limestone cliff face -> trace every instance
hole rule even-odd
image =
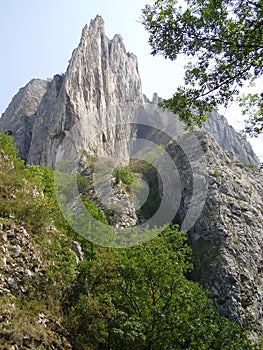
[[[203,124],[201,131],[202,130],[209,133],[216,141],[222,148],[233,153],[233,155],[243,163],[252,164],[260,164],[260,160],[254,153],[250,143],[240,136],[238,134],[233,127],[229,125],[225,117],[219,114],[214,110],[209,114],[208,120]],[[169,119],[174,119],[175,124],[178,131],[178,135],[183,134],[184,125],[175,115],[169,112],[160,110],[158,117],[161,122],[165,115],[170,115]],[[153,96],[152,102],[145,97],[146,102],[153,104],[157,106],[163,99],[155,93]]]
[[[236,159],[231,152],[224,152],[209,134],[198,133],[197,137],[202,145],[206,160],[208,189],[205,203],[202,213],[192,229],[188,232],[190,244],[193,250],[195,270],[194,279],[199,280],[205,287],[209,289],[221,313],[242,323],[247,321],[258,334],[263,334],[263,246],[262,233],[263,215],[262,211],[263,205],[263,192],[262,187],[263,175],[259,167],[246,166]],[[198,191],[193,195],[192,171],[179,146],[175,143],[170,146],[169,152],[174,157],[184,189],[184,193],[177,216],[177,222],[182,222],[192,202],[198,206],[200,195]]]
[[[0,120],[0,126],[4,131],[9,130],[10,134],[14,137],[19,152],[18,154],[22,159],[27,159],[28,152],[31,144],[32,133],[32,129],[35,121],[35,116],[40,104],[43,97],[46,92],[48,83],[44,80],[37,79],[33,79],[24,87],[19,90],[12,100],[5,112],[2,116]]]
[[[232,152],[242,163],[253,164],[259,164],[260,162],[257,156],[255,155],[249,142],[248,142],[243,138],[239,136],[232,126],[229,125],[227,121],[223,116],[218,114],[216,111],[211,112],[207,121],[203,124],[203,129],[212,135],[221,147]]]
[[[126,52],[122,39],[118,34],[111,41],[105,36],[103,19],[97,15],[95,20],[90,22],[90,26],[84,26],[79,46],[74,51],[67,70],[64,76],[55,76],[49,86],[36,115],[36,119],[33,129],[31,146],[27,158],[27,163],[32,163],[53,166],[56,153],[59,145],[67,133],[78,123],[71,135],[73,140],[72,144],[66,144],[67,152],[70,152],[71,147],[86,150],[88,154],[99,156],[105,154],[114,156],[116,140],[123,138],[128,140],[130,136],[129,115],[125,115],[127,119],[122,119],[123,113],[118,113],[123,105],[129,103],[142,103],[141,83],[138,71],[137,60],[135,56]],[[126,162],[128,158],[128,141],[119,151],[117,156]]]
[[[84,149],[88,153],[96,156],[105,154],[115,156],[127,162],[128,154],[130,130],[129,121],[132,107],[123,112],[123,106],[143,104],[143,96],[141,90],[141,82],[138,70],[137,59],[135,55],[126,52],[123,41],[120,35],[115,35],[111,41],[106,36],[104,30],[104,23],[101,17],[97,16],[95,20],[91,21],[90,26],[84,27],[79,45],[74,51],[67,70],[63,76],[56,75],[51,82],[33,81],[20,91],[13,100],[1,119],[0,124],[3,129],[12,131],[21,155],[27,162],[36,164],[54,166],[54,161],[58,146],[72,127],[77,124],[71,135],[72,143],[66,145],[69,153],[71,148]],[[126,139],[121,148],[116,147],[116,141]],[[23,119],[25,115],[31,120]]]
[[[51,81],[33,80],[20,90],[14,98],[0,120],[0,127],[12,132],[21,157],[30,163],[54,167],[55,157],[60,144],[65,138],[64,150],[73,155],[75,150],[85,150],[88,154],[96,156],[110,155],[126,163],[129,159],[130,137],[152,140],[158,144],[166,145],[170,141],[166,132],[169,128],[165,121],[173,121],[173,127],[180,136],[183,132],[183,126],[174,115],[170,116],[154,107],[160,101],[156,94],[152,102],[143,96],[136,56],[126,52],[121,36],[117,35],[111,40],[106,37],[102,18],[98,17],[84,28],[79,45],[74,51],[67,70],[63,76],[57,74]],[[258,334],[263,334],[262,314],[263,292],[262,190],[262,175],[257,168],[247,167],[241,163],[259,163],[247,141],[239,138],[223,117],[213,113],[204,127],[214,138],[201,132],[198,137],[203,147],[207,163],[208,177],[202,180],[203,174],[197,173],[201,182],[208,181],[208,190],[205,205],[201,215],[189,232],[189,239],[194,252],[195,278],[201,281],[203,285],[211,290],[219,310],[229,317],[241,321],[249,320]],[[176,220],[182,222],[191,203],[198,207],[201,195],[197,192],[193,197],[193,171],[189,166],[189,161],[178,144],[172,143],[167,148],[175,162],[182,182],[183,194]],[[148,120],[157,120],[157,129],[146,127]],[[138,120],[132,118],[136,109]],[[146,121],[145,125],[139,125],[142,120]],[[130,127],[130,121],[136,122]],[[231,152],[224,152],[221,147]]]
[[[79,45],[73,52],[67,71],[63,76],[57,75],[49,82],[37,79],[31,81],[17,93],[0,120],[0,128],[11,131],[19,151],[19,155],[28,163],[53,166],[58,147],[71,130],[71,134],[64,145],[69,155],[77,150],[84,150],[89,154],[97,156],[107,155],[117,158],[125,163],[129,160],[129,141],[131,130],[129,123],[133,118],[135,110],[142,109],[149,118],[158,118],[160,127],[168,112],[156,111],[152,117],[152,109],[148,105],[157,105],[160,99],[155,93],[153,99],[149,101],[142,93],[141,84],[136,56],[126,52],[123,41],[120,35],[116,35],[110,41],[105,34],[103,19],[99,16],[88,25],[84,27]],[[259,163],[250,146],[245,140],[240,139],[234,129],[228,125],[226,119],[213,112],[204,127],[216,139],[220,146],[231,151],[244,163]],[[183,125],[172,113],[170,119],[174,121],[180,135],[183,131]],[[149,132],[140,126],[139,134],[144,136]],[[158,139],[158,129],[153,134]],[[120,148],[119,140],[123,140]]]

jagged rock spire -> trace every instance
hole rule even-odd
[[[30,163],[54,166],[54,160],[58,146],[75,123],[81,120],[81,125],[74,136],[75,147],[84,148],[89,154],[100,155],[104,152],[112,156],[115,151],[116,133],[118,133],[118,138],[123,137],[129,140],[130,130],[128,120],[123,120],[124,115],[118,112],[118,106],[126,104],[143,103],[143,97],[136,55],[127,53],[121,37],[117,34],[111,41],[105,34],[103,17],[98,16],[84,27],[79,45],[73,52],[66,72],[64,76],[57,75],[48,83],[46,91],[38,106],[35,117],[28,153],[24,158]],[[128,160],[128,143],[122,148],[118,157],[122,158],[124,162]],[[126,127],[120,131],[115,125],[126,123]]]
[[[3,129],[12,131],[19,151],[19,155],[28,162],[33,163],[53,166],[56,149],[66,133],[77,120],[85,120],[90,127],[77,136],[86,140],[81,146],[85,147],[89,153],[96,155],[103,153],[104,148],[113,153],[116,132],[109,131],[116,121],[128,124],[128,119],[121,120],[115,106],[126,104],[143,104],[147,101],[142,93],[142,88],[138,68],[137,56],[126,51],[122,38],[118,33],[112,40],[108,39],[105,33],[104,22],[101,16],[96,16],[96,18],[83,28],[79,45],[73,52],[66,73],[62,76],[56,75],[51,82],[34,80],[18,92],[0,120],[0,125]],[[210,132],[222,146],[232,151],[244,163],[255,163],[259,162],[248,143],[238,137],[234,130],[228,125],[224,118],[218,118],[217,114],[212,114],[204,128]],[[102,129],[107,127],[108,131],[103,137],[95,140],[94,137]],[[155,93],[153,103],[159,103],[159,97]],[[109,107],[114,105],[115,111],[111,110],[109,118]],[[120,156],[125,158],[127,154],[125,150]],[[125,133],[130,133],[127,127]],[[92,142],[88,142],[90,138],[94,139]]]

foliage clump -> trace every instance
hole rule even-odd
[[[189,59],[188,63],[185,68],[185,85],[178,88],[172,98],[162,101],[161,106],[175,113],[185,122],[187,127],[200,126],[207,117],[207,113],[221,105],[227,106],[234,98],[245,83],[252,85],[257,79],[262,78],[263,70],[263,37],[262,33],[263,13],[263,4],[262,0],[245,1],[241,0],[234,1],[224,0],[187,0],[183,1],[167,0],[156,0],[150,5],[146,5],[142,11],[142,22],[150,35],[149,40],[153,55],[161,54],[167,59],[176,60],[179,55],[183,55]],[[246,124],[245,132],[253,136],[263,132],[263,92],[240,97],[238,101],[243,109],[243,114],[249,117]]]
[[[129,186],[134,182],[135,178],[134,174],[133,173],[129,167],[119,167],[114,170],[113,175],[114,176],[116,180],[115,179],[116,184],[119,184],[121,182],[124,184]]]
[[[240,325],[229,321],[219,315],[207,293],[196,284],[188,280],[185,276],[192,268],[190,256],[192,252],[186,243],[186,236],[178,230],[177,226],[170,226],[159,236],[150,242],[130,249],[120,249],[96,248],[92,259],[85,260],[79,266],[79,272],[72,288],[69,289],[68,297],[64,306],[67,327],[75,340],[75,348],[80,349],[86,349],[87,343],[90,349],[181,349],[237,349],[253,349]]]

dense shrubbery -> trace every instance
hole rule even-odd
[[[16,158],[16,150],[12,138],[5,134],[0,135],[0,150],[1,154],[0,171],[1,178],[0,189],[0,215],[4,218],[15,218],[24,222],[29,227],[35,230],[37,230],[49,220],[48,204],[48,200],[44,195],[41,189],[37,187],[31,173],[24,168],[24,162],[20,159]]]
[[[32,288],[17,301],[16,310],[26,310],[29,318],[42,312],[58,319],[69,332],[73,348],[79,350],[90,349],[150,349],[154,350],[177,349],[195,349],[199,350],[226,349],[238,350],[252,348],[241,327],[237,324],[229,321],[218,314],[207,294],[198,285],[186,279],[185,275],[192,269],[190,248],[186,244],[186,237],[176,226],[171,226],[155,239],[146,244],[127,249],[113,249],[96,246],[74,233],[61,214],[56,202],[53,182],[54,174],[50,168],[31,166],[25,168],[22,161],[16,159],[14,146],[10,137],[6,135],[0,135],[1,160],[0,165],[1,184],[0,189],[0,215],[8,220],[23,221],[39,248],[46,271],[44,277],[32,281]],[[73,238],[80,242],[84,251],[84,261],[77,265],[75,257],[70,249]],[[106,223],[103,212],[89,199],[85,197],[85,205],[99,221]],[[152,171],[147,165],[141,163],[136,166],[148,173]],[[65,189],[70,178],[65,177]],[[156,178],[156,174],[152,173],[152,182]],[[47,229],[50,224],[58,228]]]
[[[95,202],[90,199],[86,199],[88,200],[84,200],[84,204],[90,214],[97,220],[102,223],[106,225],[108,225],[108,223],[106,217],[104,213]]]
[[[134,182],[135,178],[134,174],[129,167],[119,167],[114,170],[113,175],[114,176],[116,180],[116,184],[119,184],[120,182],[120,181],[124,184],[129,186]]]
[[[240,326],[227,320],[219,315],[208,296],[197,284],[186,280],[185,273],[191,271],[190,254],[190,248],[185,244],[186,239],[185,235],[178,231],[177,227],[171,226],[164,231],[161,235],[149,243],[125,250],[116,250],[97,247],[92,259],[86,259],[79,267],[79,272],[73,286],[70,288],[67,302],[64,307],[67,327],[74,339],[76,349],[154,349],[158,350],[173,349],[237,349],[251,349],[249,342]]]
[[[142,160],[136,160],[131,163],[131,169],[133,172],[141,174],[143,180],[147,183],[149,190],[147,201],[143,204],[139,211],[139,215],[148,218],[152,217],[159,207],[161,202],[159,184],[158,175],[153,165],[151,165],[151,158],[149,162]]]

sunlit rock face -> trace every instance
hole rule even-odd
[[[78,47],[74,50],[65,75],[55,75],[52,80],[46,81],[38,79],[33,79],[16,94],[0,120],[0,126],[4,131],[8,130],[14,138],[20,155],[26,162],[54,167],[56,155],[60,144],[68,136],[62,147],[67,150],[69,156],[77,151],[84,151],[88,154],[96,156],[110,156],[124,163],[128,162],[129,158],[130,136],[134,136],[134,131],[129,125],[136,119],[135,112],[142,108],[149,118],[158,118],[160,126],[167,113],[156,109],[153,114],[149,105],[157,105],[162,99],[155,93],[151,102],[143,94],[136,55],[126,52],[123,41],[120,35],[115,35],[111,41],[105,34],[103,18],[98,16],[84,27]],[[254,154],[249,143],[239,137],[232,127],[228,125],[225,118],[213,112],[203,128],[211,134],[223,148],[230,150],[244,163],[259,163],[258,158]],[[174,119],[179,134],[183,133],[183,124],[172,113],[170,119]],[[137,134],[146,136],[147,132],[141,125],[139,130],[135,130]],[[154,134],[158,139],[156,130]]]
[[[136,56],[126,52],[121,36],[116,34],[110,41],[104,33],[104,23],[101,17],[97,16],[95,20],[91,21],[90,26],[84,27],[79,45],[73,52],[67,71],[63,76],[57,75],[49,82],[38,81],[38,90],[34,81],[17,94],[2,118],[1,125],[4,129],[12,130],[22,157],[29,163],[53,166],[58,146],[67,134],[71,132],[70,136],[72,143],[64,145],[69,150],[73,147],[79,149],[96,156],[105,155],[115,156],[127,163],[130,131],[129,119],[132,113],[133,106],[143,103],[143,98]],[[28,116],[34,115],[27,137],[26,148],[21,134],[28,131],[27,127],[22,117]],[[29,88],[33,85],[35,93],[29,98]],[[119,147],[118,140],[126,140]],[[12,127],[14,119],[19,126]],[[22,130],[18,137],[17,130]]]
[[[22,159],[27,159],[32,137],[32,132],[36,117],[36,114],[43,97],[47,90],[48,83],[44,80],[38,79],[33,79],[24,87],[20,89],[16,95],[13,98],[0,120],[0,127],[4,130],[2,131],[7,131],[14,137],[16,145],[18,149],[18,154]]]
[[[199,281],[206,289],[210,290],[211,294],[220,313],[241,323],[248,323],[257,334],[263,334],[263,240],[262,234],[263,214],[263,191],[262,187],[263,173],[258,166],[250,166],[242,164],[231,152],[223,151],[217,142],[208,134],[198,132],[197,136],[203,149],[206,160],[206,173],[203,181],[207,181],[207,191],[205,203],[201,214],[192,227],[188,232],[189,242],[193,250],[193,260],[195,268],[192,278]],[[181,223],[191,206],[200,206],[200,191],[193,192],[193,171],[179,146],[174,142],[170,147],[169,151],[177,166],[184,190],[180,207],[177,214],[176,221]]]
[[[143,97],[141,90],[141,83],[138,71],[137,60],[135,56],[126,52],[122,39],[118,34],[111,41],[105,36],[103,19],[98,16],[89,25],[84,27],[79,45],[74,51],[67,70],[64,76],[56,76],[49,84],[47,91],[37,112],[35,126],[33,130],[31,145],[27,159],[28,163],[46,164],[53,166],[56,153],[58,146],[66,135],[70,132],[71,142],[64,144],[70,156],[70,149],[84,150],[89,154],[97,156],[105,155],[114,156],[117,151],[117,156],[125,162],[128,157],[128,141],[123,143],[121,147],[116,146],[116,142],[121,139],[129,139],[130,132],[129,119],[129,108],[125,114],[121,109],[128,104],[142,103]]]

